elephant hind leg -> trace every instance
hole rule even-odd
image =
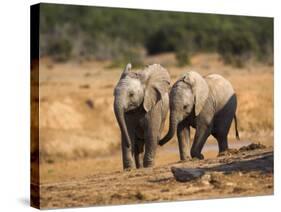
[[[233,117],[231,113],[231,117],[230,115],[226,115],[217,117],[215,121],[212,135],[215,137],[218,142],[219,147],[219,151],[220,153],[226,151],[228,148],[228,138],[227,138],[231,125]]]
[[[216,134],[214,133],[213,135],[216,139],[218,143],[219,149],[219,153],[226,152],[224,151],[228,150],[228,144],[227,135]]]
[[[233,96],[226,105],[216,116],[214,121],[213,136],[217,139],[219,147],[219,151],[220,153],[225,151],[228,150],[228,134],[230,130],[232,122],[234,118],[237,105],[236,98],[236,96]]]

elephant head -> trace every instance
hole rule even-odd
[[[207,83],[203,77],[196,72],[192,71],[187,73],[174,84],[171,90],[170,95],[170,110],[169,129],[168,133],[159,141],[159,145],[163,145],[171,139],[174,135],[176,131],[178,124],[194,112],[195,112],[195,116],[198,116],[203,108],[206,100],[209,94],[209,88]]]
[[[131,141],[129,136],[127,127],[125,121],[125,113],[129,111],[133,110],[142,106],[146,112],[149,112],[158,101],[162,98],[164,94],[168,92],[170,84],[170,78],[169,74],[166,69],[161,66],[157,64],[151,65],[147,67],[141,71],[131,71],[132,65],[128,63],[122,74],[119,81],[114,90],[114,109],[115,115],[122,133],[126,139],[126,143],[127,147],[130,147]]]

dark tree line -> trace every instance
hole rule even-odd
[[[65,61],[71,59],[111,59],[116,65],[120,65],[129,60],[136,64],[141,64],[143,57],[147,54],[156,54],[164,52],[175,52],[179,65],[184,65],[188,63],[189,58],[193,53],[200,52],[217,52],[221,55],[225,62],[237,65],[241,65],[251,57],[263,62],[272,63],[273,57],[273,19],[271,18],[220,15],[176,12],[124,9],[80,6],[48,4],[41,4],[40,17],[40,55],[43,56],[47,55],[58,61]]]

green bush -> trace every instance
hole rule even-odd
[[[48,52],[48,53],[55,61],[60,62],[64,62],[70,59],[72,48],[71,42],[70,41],[65,39],[60,39],[62,40],[54,40],[54,41],[49,43]]]
[[[178,66],[183,67],[181,66],[189,65],[190,63],[190,57],[189,52],[185,49],[179,49],[181,50],[177,50],[175,54],[177,62],[178,62]]]
[[[175,47],[174,40],[175,33],[172,32],[169,27],[165,27],[163,28],[151,35],[147,40],[146,45],[146,49],[147,49],[149,54],[155,54],[163,52],[174,51]]]
[[[254,57],[258,54],[258,50],[256,41],[251,33],[241,32],[236,32],[232,31],[224,34],[220,39],[218,43],[218,51],[225,63],[234,65],[238,67],[240,67],[244,66],[245,62],[250,59]]]
[[[60,61],[64,61],[78,57],[102,60],[112,60],[117,64],[127,60],[135,60],[137,64],[141,64],[142,58],[137,59],[138,53],[139,48],[143,49],[149,54],[156,54],[166,52],[171,52],[175,53],[179,65],[188,64],[189,57],[196,52],[219,52],[225,62],[239,66],[244,64],[246,60],[253,56],[258,60],[263,62],[266,61],[273,63],[273,18],[237,16],[231,16],[211,14],[203,14],[176,12],[126,9],[68,5],[42,4],[40,8],[40,55],[53,57]]]

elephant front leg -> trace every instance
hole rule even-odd
[[[157,120],[154,119],[154,120],[148,123],[146,128],[147,130],[145,134],[145,150],[143,166],[146,167],[152,167],[154,164],[154,160],[156,152],[156,150],[159,138],[159,130],[160,126],[158,125],[157,124]],[[156,123],[153,123],[153,121],[156,121]]]
[[[149,135],[146,140],[145,143],[145,151],[143,165],[145,167],[152,167],[154,164],[154,160],[156,152],[157,145],[158,139],[158,135],[153,133],[149,133]]]
[[[132,155],[132,151],[131,147],[128,148],[126,144],[125,136],[122,133],[121,139],[122,153],[123,169],[126,170],[130,170],[134,168],[134,165]]]
[[[134,153],[136,168],[138,169],[143,167],[142,162],[142,156],[141,158],[143,151],[144,141],[140,139],[138,139],[136,140],[135,149],[135,155]]]
[[[190,130],[189,126],[186,126],[185,123],[181,122],[183,123],[178,124],[177,132],[177,136],[179,148],[180,160],[184,161],[184,160],[188,159],[188,154],[187,149],[188,151],[188,145],[187,145],[190,141]]]
[[[207,139],[211,133],[211,131],[210,126],[205,125],[201,125],[201,126],[196,128],[196,131],[194,139],[191,150],[191,157],[193,158],[204,159],[204,157],[201,153],[203,147]]]

